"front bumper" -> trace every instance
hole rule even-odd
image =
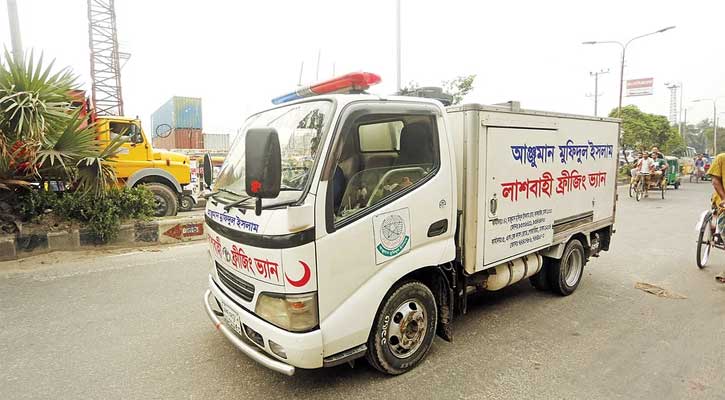
[[[238,349],[258,363],[270,369],[290,376],[294,374],[297,367],[309,369],[323,367],[322,350],[322,338],[320,330],[304,333],[292,333],[279,328],[262,320],[241,307],[225,294],[210,277],[209,282],[210,288],[204,293],[204,301],[207,314],[217,329]],[[214,310],[210,300],[212,296],[238,314],[241,322],[260,334],[263,338],[264,348],[242,338],[232,329],[224,324],[219,317],[220,312]],[[269,339],[284,348],[288,359],[283,360],[274,355],[269,348]]]

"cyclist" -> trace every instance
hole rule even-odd
[[[725,176],[725,153],[720,153],[713,161],[707,173],[712,179],[712,184],[715,192],[712,197],[713,214],[716,219],[716,231],[713,239],[719,244],[723,244],[723,240],[721,234],[725,229],[725,189],[723,186],[723,176]],[[725,283],[725,274],[722,273],[715,277],[720,283]]]
[[[695,169],[693,173],[695,174],[697,180],[702,180],[702,178],[705,173],[704,167],[705,165],[705,161],[702,154],[698,154],[695,159],[694,164]]]
[[[668,165],[662,153],[657,152],[653,152],[652,155],[654,167],[653,172],[653,181],[658,185],[662,184],[662,179],[664,179],[667,168],[668,170]],[[657,149],[655,146],[653,149]]]
[[[648,197],[649,176],[651,171],[654,167],[654,162],[647,151],[642,151],[641,157],[638,161],[636,165],[637,173],[637,177],[635,182],[638,183],[640,179],[643,179],[644,197]]]

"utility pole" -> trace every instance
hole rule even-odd
[[[396,93],[400,93],[401,89],[401,0],[396,0]]]
[[[717,100],[723,97],[716,97],[712,98],[706,98],[696,99],[692,101],[695,102],[711,101],[713,105],[713,155],[717,155],[717,130],[718,132],[717,119],[718,114],[717,111]]]
[[[603,68],[601,71],[595,72],[590,72],[590,76],[594,77],[595,86],[593,95],[587,97],[593,97],[594,99],[594,116],[598,116],[598,99],[601,95],[598,90],[598,83],[599,75],[605,74],[609,73],[609,69],[604,70]]]
[[[298,86],[302,86],[302,80],[304,65],[304,61],[301,62],[299,77],[298,82]]]
[[[316,72],[316,76],[315,81],[318,82],[319,80],[319,73],[321,54],[321,49],[319,49],[318,52],[317,63]]]
[[[22,45],[17,7],[17,3],[16,0],[7,0],[7,6],[11,39],[12,52],[14,60],[17,62],[21,61],[23,56],[23,52]]]

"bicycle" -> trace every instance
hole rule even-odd
[[[718,249],[725,250],[725,245],[722,243],[716,243],[714,239],[715,226],[713,222],[713,212],[711,210],[705,212],[700,226],[697,243],[697,249],[696,260],[697,266],[701,269],[707,265],[711,251],[713,247]]]
[[[647,173],[638,173],[634,188],[636,201],[639,202],[643,196],[647,191],[646,184],[647,178],[651,174]]]

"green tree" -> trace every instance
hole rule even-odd
[[[622,146],[626,149],[648,149],[653,146],[657,146],[666,153],[676,155],[683,154],[685,149],[685,144],[676,127],[671,126],[669,122],[665,116],[646,113],[642,112],[639,108],[633,105],[622,107],[621,115],[618,117],[622,119]],[[609,113],[610,117],[615,117],[618,115],[616,107]]]
[[[453,100],[452,104],[456,105],[461,103],[467,94],[473,90],[473,84],[477,75],[472,74],[468,75],[459,76],[452,80],[443,82],[444,91],[453,96]]]

